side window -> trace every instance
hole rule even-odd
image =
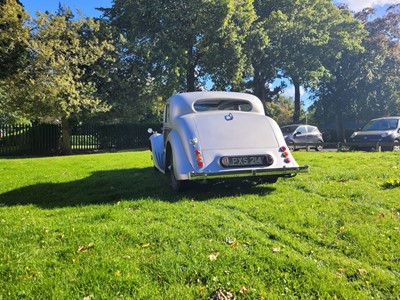
[[[168,123],[170,119],[170,106],[168,103],[165,107],[164,114],[164,123]]]
[[[316,128],[312,126],[307,126],[308,133],[311,133],[316,131]]]
[[[393,120],[389,120],[388,123],[388,128],[391,129],[396,129],[398,125],[398,120],[396,119],[391,119]]]
[[[303,134],[307,133],[306,127],[304,126],[300,126],[296,131],[297,132],[301,132],[299,133]]]

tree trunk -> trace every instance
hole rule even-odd
[[[195,91],[195,60],[192,46],[189,46],[188,49],[188,57],[186,74],[187,90],[189,92],[191,92]]]
[[[254,77],[253,83],[254,93],[264,104],[266,100],[265,81],[260,73],[261,72],[255,72]]]
[[[69,119],[62,119],[62,143],[61,148],[62,154],[67,155],[73,154],[72,153],[71,141],[72,123],[70,119]]]
[[[339,142],[344,142],[346,141],[345,136],[343,122],[343,116],[341,106],[341,101],[339,100],[336,106],[336,117],[335,115],[336,123],[336,130]]]
[[[300,96],[300,82],[297,80],[293,80],[293,84],[295,89],[294,106],[293,123],[299,123],[300,119],[300,111],[301,107]]]

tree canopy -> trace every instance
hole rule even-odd
[[[361,53],[357,53],[345,51],[332,65],[331,76],[322,79],[315,92],[315,96],[318,100],[315,105],[317,118],[325,120],[336,120],[340,139],[344,140],[343,120],[357,120],[361,123],[367,122],[370,118],[400,114],[400,47],[399,43],[400,13],[400,4],[390,7],[383,16],[376,18],[369,18],[376,12],[371,9],[366,9],[355,15],[363,24],[368,33],[361,43],[365,50]]]
[[[126,63],[141,65],[153,82],[162,85],[162,93],[169,95],[178,91],[194,91],[202,88],[210,78],[218,89],[227,89],[235,86],[243,80],[243,74],[247,67],[247,58],[244,54],[244,43],[249,28],[256,17],[250,0],[220,0],[212,1],[200,0],[156,1],[124,0],[115,0],[112,8],[104,10],[105,15],[126,39],[124,56],[128,58]]]
[[[298,123],[300,116],[300,86],[307,88],[317,86],[320,78],[329,74],[332,63],[341,56],[344,51],[355,52],[362,50],[361,42],[365,34],[361,23],[353,18],[348,10],[340,9],[332,4],[331,0],[285,0],[283,1],[258,1],[258,10],[265,16],[266,30],[271,40],[270,46],[266,48],[275,65],[276,71],[280,76],[289,78],[295,89],[294,109],[293,121]]]
[[[210,89],[250,92],[258,96],[264,103],[269,115],[286,123],[288,112],[293,112],[292,121],[299,121],[301,114],[300,87],[307,89],[314,97],[313,114],[314,122],[323,127],[327,120],[337,120],[339,132],[344,119],[366,120],[372,117],[400,113],[400,90],[399,86],[400,60],[400,5],[392,5],[383,16],[375,17],[372,8],[354,14],[344,5],[335,6],[330,0],[156,0],[152,1],[132,0],[114,0],[111,7],[102,9],[103,17],[99,19],[75,17],[69,8],[61,7],[57,13],[41,13],[31,20],[18,0],[0,0],[0,119],[11,122],[15,116],[42,121],[58,121],[64,124],[64,135],[68,141],[68,129],[71,122],[96,117],[105,122],[154,120],[158,118],[163,101],[176,92]],[[294,103],[280,95],[285,85],[275,83],[285,78],[295,86]]]
[[[63,124],[63,152],[68,153],[70,149],[69,139],[71,122],[84,115],[107,111],[109,107],[104,100],[95,96],[96,86],[94,82],[86,80],[85,74],[88,67],[95,63],[100,58],[106,56],[108,52],[113,50],[113,46],[107,41],[100,41],[96,35],[99,29],[99,22],[91,18],[73,19],[73,14],[69,8],[61,8],[57,14],[47,13],[39,13],[38,18],[32,21],[30,36],[26,46],[29,53],[29,62],[24,68],[22,72],[9,76],[8,80],[4,82],[4,88],[8,96],[1,101],[9,111],[13,111],[32,120],[45,120],[53,122],[57,121]]]

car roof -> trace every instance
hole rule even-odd
[[[201,91],[197,92],[189,92],[176,94],[172,96],[167,100],[167,104],[169,103],[172,109],[172,113],[174,116],[187,114],[196,112],[193,107],[194,102],[201,100],[203,101],[220,99],[229,100],[245,100],[250,102],[252,106],[252,112],[256,113],[265,114],[265,111],[262,103],[256,96],[246,93],[231,92],[221,91]]]
[[[371,119],[371,121],[374,120],[390,119],[400,119],[400,116],[392,116],[388,117],[383,117]]]
[[[317,126],[305,124],[290,124],[286,125],[280,127],[282,128],[287,127],[293,127],[306,126],[313,127],[317,127]]]

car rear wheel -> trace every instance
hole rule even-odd
[[[395,145],[393,146],[392,151],[399,152],[400,152],[400,141],[398,140],[394,140]]]
[[[296,151],[295,146],[293,141],[290,141],[288,144],[288,149],[291,151],[295,151],[295,149]]]
[[[317,151],[322,151],[323,149],[323,145],[321,141],[319,141],[315,149]]]

